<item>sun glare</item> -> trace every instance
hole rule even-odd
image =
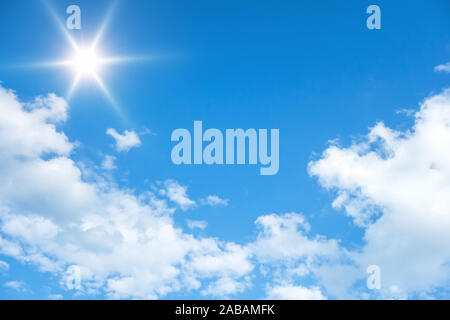
[[[98,65],[99,67],[100,60],[96,52],[91,49],[86,50],[79,50],[73,59],[72,64],[76,73],[83,76],[88,75],[94,76],[98,70]]]
[[[60,27],[64,35],[72,47],[73,51],[69,59],[42,63],[43,66],[60,67],[70,68],[74,75],[66,97],[70,100],[80,83],[84,81],[91,80],[95,82],[116,109],[117,105],[102,78],[100,73],[109,65],[119,63],[125,63],[130,61],[143,59],[142,57],[138,58],[134,57],[119,57],[103,56],[97,49],[113,11],[115,3],[108,11],[104,21],[102,23],[100,28],[89,45],[85,47],[80,47],[78,43],[72,37],[66,29],[65,25],[61,23],[54,11],[49,7],[50,11]]]

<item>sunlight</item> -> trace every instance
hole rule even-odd
[[[97,71],[100,63],[100,59],[95,51],[91,49],[87,50],[78,50],[78,51],[71,63],[73,65],[74,69],[78,74],[82,75],[94,75]]]

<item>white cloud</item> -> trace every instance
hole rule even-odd
[[[67,117],[66,111],[68,107],[64,99],[57,97],[53,94],[50,94],[46,97],[39,97],[29,104],[23,104],[19,102],[13,91],[0,87],[0,121],[0,156],[7,154],[10,156],[14,156],[30,158],[39,156],[48,153],[55,153],[61,155],[67,155],[73,148],[75,144],[69,143],[66,135],[55,130],[55,123],[65,121]]]
[[[203,205],[208,205],[213,207],[222,206],[227,206],[229,201],[224,199],[221,199],[220,197],[213,195],[212,195],[200,200],[200,202]]]
[[[58,232],[58,227],[53,223],[49,220],[39,216],[31,216],[15,215],[7,214],[3,213],[1,217],[2,222],[1,227],[1,231],[6,235],[13,237],[22,239],[26,241],[32,241],[37,242],[43,240],[54,239]]]
[[[309,288],[301,286],[296,286],[288,284],[284,285],[278,285],[273,287],[269,287],[267,291],[268,294],[267,299],[282,300],[324,300],[326,299],[323,295],[319,287],[314,287]]]
[[[72,266],[80,267],[81,287],[78,294],[104,293],[114,298],[156,298],[164,296],[171,292],[186,289],[206,290],[202,281],[213,282],[225,277],[240,282],[253,268],[247,249],[239,245],[220,241],[214,238],[198,238],[176,227],[172,217],[174,210],[166,200],[151,192],[137,195],[126,189],[118,189],[115,183],[106,181],[93,174],[86,180],[80,166],[70,158],[70,152],[75,146],[64,134],[57,131],[55,122],[67,119],[67,105],[62,99],[52,95],[31,106],[19,102],[14,92],[0,88],[0,176],[0,253],[14,258],[21,262],[35,265],[42,271],[49,272],[60,277],[63,287],[68,279],[66,271]],[[162,193],[184,210],[196,204],[186,196],[186,188],[171,180],[166,182]],[[20,288],[22,282],[10,282],[6,286]],[[234,258],[240,264],[233,264]]]
[[[48,298],[50,299],[48,300],[60,300],[64,299],[63,295],[61,294],[50,294]]]
[[[231,295],[244,292],[248,288],[250,287],[250,278],[248,277],[244,278],[242,281],[238,281],[232,278],[225,277],[217,280],[210,284],[207,289],[203,290],[202,293],[204,295],[208,295],[214,297],[223,299],[227,299]]]
[[[309,170],[311,175],[317,177],[322,186],[337,193],[337,197],[333,204],[337,208],[343,208],[356,224],[364,229],[364,240],[366,244],[359,253],[353,253],[354,258],[363,270],[370,265],[379,265],[382,273],[382,293],[386,296],[391,296],[393,291],[406,293],[408,295],[430,292],[435,288],[448,284],[450,272],[450,232],[450,158],[450,90],[446,90],[440,94],[427,98],[415,116],[415,124],[412,130],[402,132],[393,130],[381,123],[370,129],[369,133],[362,142],[356,142],[346,149],[333,145],[324,152],[321,159],[310,163]]]
[[[116,169],[116,167],[115,163],[116,157],[109,155],[105,155],[104,159],[101,164],[101,168],[105,170],[111,170]]]
[[[4,282],[4,287],[12,289],[16,291],[23,292],[27,291],[25,282],[21,281],[10,281],[5,283]]]
[[[0,260],[0,272],[4,272],[9,270],[9,264],[6,262]]]
[[[346,291],[356,280],[364,279],[366,265],[376,264],[381,267],[384,297],[400,297],[415,291],[425,292],[448,281],[449,239],[450,149],[445,147],[450,145],[450,91],[427,99],[417,114],[414,131],[398,132],[379,124],[372,129],[364,142],[355,143],[350,148],[329,147],[320,159],[310,164],[309,171],[325,187],[336,192],[335,208],[343,208],[356,224],[363,228],[365,245],[359,250],[349,252],[339,247],[338,241],[314,234],[304,216],[297,213],[271,214],[259,217],[255,222],[259,232],[255,240],[243,244],[221,241],[216,238],[193,236],[175,225],[173,215],[176,209],[187,210],[197,204],[188,197],[186,187],[173,180],[167,180],[160,191],[137,194],[102,179],[94,174],[86,180],[86,170],[71,159],[71,150],[77,146],[54,126],[67,118],[67,104],[60,98],[50,95],[31,105],[19,102],[15,94],[0,87],[0,177],[0,253],[60,277],[63,285],[67,279],[66,269],[77,265],[81,271],[81,288],[78,294],[104,293],[113,298],[160,298],[173,291],[192,290],[217,297],[228,297],[250,288],[254,270],[264,270],[269,297],[346,297]],[[307,276],[321,282],[307,287],[298,284],[298,279]]]
[[[208,224],[206,221],[200,220],[195,221],[193,220],[189,220],[188,219],[187,224],[190,229],[196,229],[194,228],[202,229],[206,229],[206,228]]]
[[[438,72],[446,72],[450,73],[450,62],[444,64],[442,64],[435,67],[434,70]]]
[[[256,224],[261,231],[254,243],[249,244],[252,251],[260,261],[265,262],[293,260],[300,259],[324,256],[332,257],[339,255],[339,246],[337,240],[329,240],[321,236],[317,236],[312,238],[307,235],[310,227],[303,216],[297,213],[288,213],[283,215],[273,214],[258,217]]]
[[[179,205],[182,210],[185,211],[195,206],[196,205],[195,201],[191,200],[187,195],[187,188],[181,185],[176,181],[172,180],[168,180],[164,182],[164,188],[159,191],[160,195],[166,196],[170,200],[175,203]]]
[[[119,152],[125,151],[125,152],[130,150],[131,148],[140,146],[141,145],[141,141],[138,135],[135,131],[131,131],[125,130],[123,134],[119,134],[115,129],[111,128],[110,128],[105,132],[109,135],[113,137],[116,143],[116,150]]]

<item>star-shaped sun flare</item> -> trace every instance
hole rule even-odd
[[[86,79],[94,79],[103,92],[115,108],[117,106],[109,91],[106,87],[100,75],[100,71],[105,65],[130,61],[135,60],[149,59],[153,57],[120,57],[107,57],[101,54],[98,48],[98,44],[110,19],[115,3],[108,11],[106,17],[94,38],[90,46],[80,46],[69,33],[65,26],[61,22],[53,11],[49,6],[50,11],[60,27],[66,38],[73,48],[72,54],[66,60],[54,61],[37,64],[41,66],[64,67],[74,70],[74,77],[67,94],[68,99],[71,98],[81,80]]]

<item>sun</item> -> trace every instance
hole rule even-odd
[[[79,49],[76,53],[71,61],[71,65],[72,65],[75,72],[82,76],[90,75],[88,76],[94,76],[97,74],[101,60],[97,52],[93,49]]]
[[[99,49],[99,44],[116,5],[115,1],[107,12],[105,18],[100,27],[94,35],[92,41],[85,46],[85,42],[81,43],[77,43],[63,24],[49,5],[48,8],[66,39],[73,49],[65,60],[56,60],[33,64],[33,66],[52,67],[63,67],[69,70],[73,73],[73,79],[66,96],[67,99],[70,100],[82,81],[94,80],[94,81],[114,107],[118,110],[118,106],[104,82],[100,73],[113,64],[155,59],[153,55],[127,56],[111,56],[103,55],[104,51]]]

